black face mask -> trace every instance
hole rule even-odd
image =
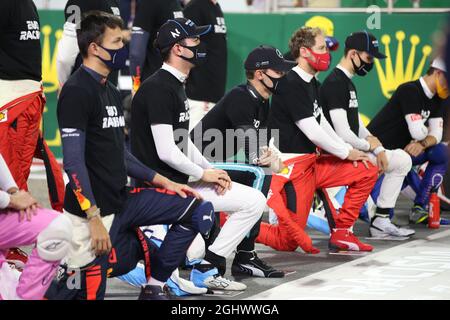
[[[183,59],[191,63],[195,66],[198,66],[202,64],[206,61],[207,52],[206,51],[206,47],[205,43],[202,42],[196,46],[191,46],[191,47],[180,44],[183,47],[191,51],[194,55],[192,58],[187,58],[183,56],[179,56]]]
[[[360,76],[365,76],[372,70],[374,63],[370,63],[364,62],[361,58],[361,56],[357,53],[358,56],[361,64],[360,65],[359,67],[357,66],[356,65],[353,58],[352,57],[352,62],[355,73]]]
[[[278,86],[280,82],[280,80],[284,77],[278,78],[274,78],[270,76],[266,73],[264,72],[265,75],[272,81],[273,85],[273,87],[268,87],[262,79],[261,82],[272,94],[277,94],[278,92]]]

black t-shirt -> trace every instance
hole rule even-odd
[[[134,22],[134,26],[140,28],[149,33],[149,40],[147,46],[147,52],[141,76],[142,80],[146,79],[160,68],[163,62],[161,56],[158,51],[154,46],[154,42],[159,29],[167,20],[177,18],[183,17],[182,9],[179,0],[141,0],[138,4],[136,11],[136,16]]]
[[[435,95],[431,100],[427,97],[420,83],[420,79],[402,84],[398,88],[387,103],[368,125],[369,131],[381,141],[384,147],[389,149],[404,148],[412,140],[405,117],[408,114],[420,114],[426,125],[428,125],[428,119],[443,117],[443,109],[441,105],[441,100]]]
[[[58,101],[57,112],[59,128],[75,128],[84,131],[86,135],[85,156],[85,162],[95,200],[103,215],[120,213],[126,198],[126,190],[127,176],[124,155],[124,129],[125,124],[120,94],[116,88],[108,81],[104,86],[98,82],[83,68],[79,68],[68,80],[62,90]],[[64,208],[70,213],[85,217],[81,209],[74,193],[68,183],[66,187]]]
[[[66,5],[64,12],[65,16],[65,22],[69,21],[73,23],[77,23],[73,16],[74,12],[70,7],[73,6],[78,6],[82,15],[94,10],[108,13],[113,14],[120,17],[120,13],[119,0],[69,0]],[[109,74],[108,79],[110,81],[115,85],[119,84],[118,83],[118,79],[119,71],[114,71]],[[80,67],[82,63],[82,59],[81,54],[78,54],[73,68],[72,69],[72,74]]]
[[[227,141],[227,129],[231,129],[236,130],[241,129],[245,131],[249,130],[256,130],[258,139],[257,142],[266,142],[266,146],[268,141],[260,141],[263,139],[267,140],[269,137],[260,137],[260,132],[265,132],[261,129],[267,130],[267,124],[269,109],[269,101],[262,98],[252,86],[246,84],[242,84],[234,88],[223,97],[211,111],[207,113],[191,132],[191,136],[194,143],[202,152],[210,145],[215,144],[216,132],[207,130],[214,129],[220,131],[222,137],[224,137],[223,145],[224,147],[220,155],[212,152],[210,160],[218,162],[225,161],[236,154],[239,151],[237,137],[229,135],[230,140],[232,136],[233,141]],[[257,145],[255,150],[260,150]],[[204,155],[209,158],[209,154]],[[229,146],[227,153],[227,145]]]
[[[332,126],[333,126],[330,115],[330,111],[334,109],[344,109],[347,113],[347,119],[351,129],[355,135],[359,136],[359,120],[358,107],[357,92],[353,83],[342,70],[335,68],[328,76],[320,87],[320,95],[321,103],[325,116]]]
[[[187,144],[189,137],[189,106],[183,84],[174,76],[166,70],[160,69],[142,83],[133,100],[131,111],[131,145],[132,153],[142,162],[160,174],[178,183],[187,183],[189,177],[186,175],[169,166],[158,157],[153,135],[151,129],[151,124],[168,124],[173,126],[175,142],[181,150],[187,150]]]
[[[319,96],[319,82],[313,77],[309,83],[305,81],[292,69],[279,84],[279,94],[273,95],[269,123],[270,130],[279,130],[279,148],[281,152],[288,153],[314,153],[316,149],[315,145],[297,126],[295,122],[305,118],[314,117],[320,124],[321,110]]]
[[[68,0],[67,4],[66,4],[64,12],[65,16],[65,21],[68,21],[70,17],[73,20],[69,22],[75,23],[74,16],[73,18],[74,11],[69,9],[72,6],[77,6],[80,8],[81,14],[94,10],[100,11],[116,15],[116,16],[120,16],[120,8],[118,0]]]
[[[38,13],[35,5],[32,0],[0,0],[0,79],[7,80],[30,80],[41,81],[42,77],[41,72],[41,64],[40,23]]]
[[[209,33],[202,37],[201,41],[206,43],[207,49],[207,57],[204,64],[193,69],[190,73],[186,87],[187,95],[190,99],[217,103],[224,95],[226,83],[227,61],[227,41],[226,37],[227,29],[225,22],[224,16],[219,3],[215,4],[210,0],[192,0],[186,7],[183,12],[185,17],[190,19],[197,25],[212,25],[213,29]]]

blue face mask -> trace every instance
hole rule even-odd
[[[110,54],[111,58],[111,60],[106,60],[104,59],[99,56],[97,56],[106,66],[112,70],[118,70],[122,69],[126,67],[126,60],[128,59],[129,53],[127,47],[125,46],[119,49],[109,49],[102,47],[104,46],[98,45]]]

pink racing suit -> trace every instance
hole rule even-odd
[[[24,220],[19,222],[19,212],[4,210],[0,212],[0,269],[5,261],[5,255],[7,250],[12,247],[35,245],[38,237],[41,232],[48,227],[53,220],[61,214],[49,209],[38,209],[36,214],[31,221]],[[42,299],[52,280],[55,275],[60,261],[51,261],[53,262],[44,261],[39,255],[36,247],[34,247],[17,285],[16,291],[19,298],[29,300],[37,300]]]

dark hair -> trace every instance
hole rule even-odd
[[[426,73],[428,75],[432,75],[437,69],[433,67],[430,66]]]
[[[163,62],[167,62],[168,58],[169,58],[170,52],[172,47],[168,47],[163,49],[160,48],[158,44],[157,39],[155,39],[153,43],[153,47],[158,51],[161,57]]]
[[[153,47],[156,48],[159,53],[161,57],[163,62],[167,62],[169,59],[171,50],[175,44],[174,44],[171,46],[164,48],[161,49],[158,44],[157,39],[155,39],[153,43]],[[176,43],[178,43],[184,45],[186,45],[186,39],[183,39]]]
[[[347,48],[347,46],[344,50],[344,57],[346,58],[350,50],[353,50],[351,48]]]
[[[290,51],[295,60],[298,58],[300,54],[299,51],[301,47],[312,48],[315,44],[315,38],[319,35],[324,33],[320,28],[315,28],[307,27],[303,26],[294,32],[290,39],[289,44]]]
[[[247,70],[245,71],[247,80],[253,80],[255,75],[255,70]]]
[[[77,30],[77,40],[81,55],[84,59],[88,54],[88,48],[91,43],[101,44],[106,28],[114,29],[117,28],[123,29],[123,22],[121,18],[104,12],[98,11],[89,11],[84,15],[79,28]]]

